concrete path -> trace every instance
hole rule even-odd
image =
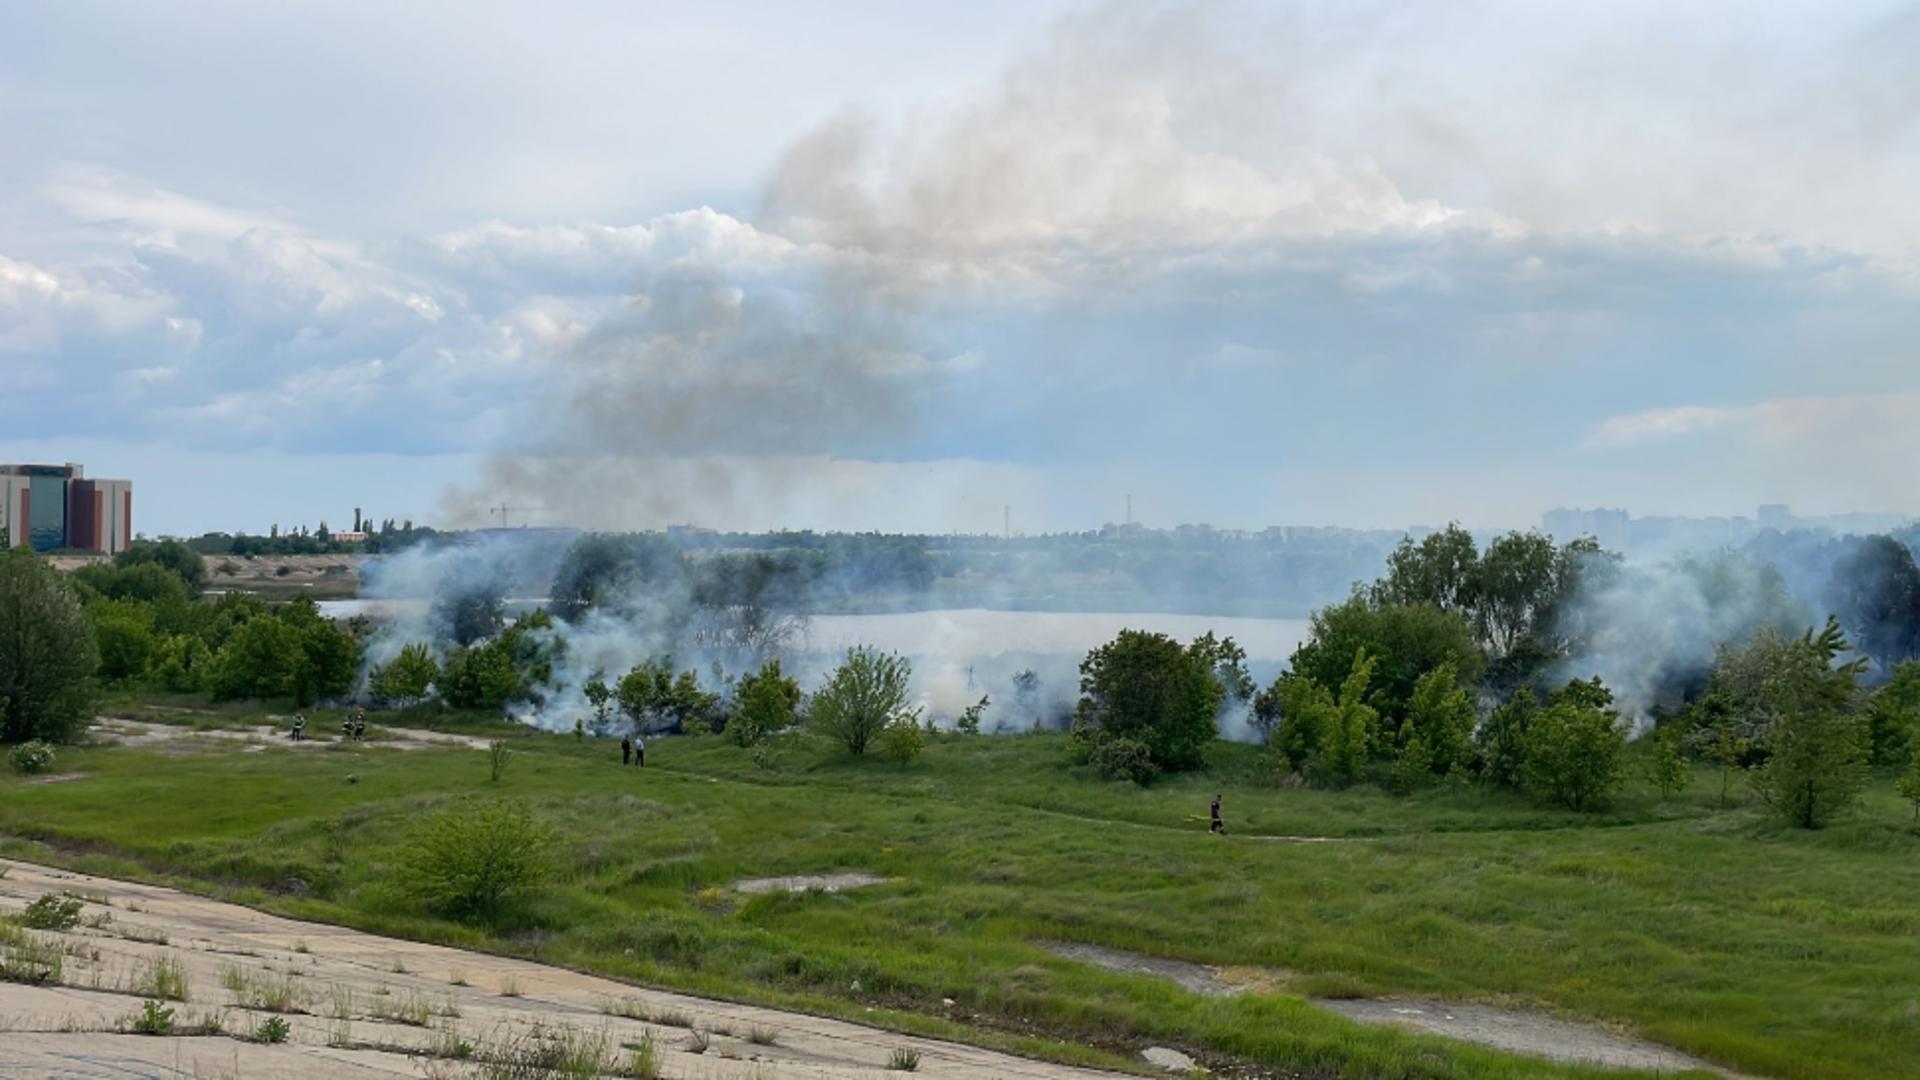
[[[29,931],[10,944],[0,936],[0,963],[18,962],[22,946],[60,952],[59,980],[42,985],[0,982],[0,1077],[246,1077],[252,1080],[319,1077],[458,1077],[486,1075],[483,1063],[584,1060],[603,1075],[632,1075],[636,1047],[653,1046],[660,1077],[724,1080],[772,1077],[848,1078],[898,1076],[888,1065],[917,1054],[917,1074],[935,1077],[1087,1080],[1117,1075],[1038,1062],[963,1045],[901,1035],[851,1023],[640,988],[548,966],[288,919],[175,891],[0,859],[0,912],[13,913],[45,893],[83,898],[82,924],[65,932]],[[167,1038],[132,1033],[135,1020],[161,981],[184,980],[184,1000],[171,1002],[173,1034]],[[276,1016],[289,1023],[289,1041],[271,1046],[247,1038]]]

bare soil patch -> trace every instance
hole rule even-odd
[[[1596,1064],[1612,1068],[1669,1071],[1706,1070],[1734,1076],[1702,1060],[1659,1044],[1611,1032],[1596,1025],[1563,1019],[1541,1012],[1473,1003],[1408,998],[1360,999],[1309,998],[1312,1004],[1360,1023],[1404,1028],[1563,1063]],[[1041,942],[1050,953],[1112,971],[1166,979],[1193,993],[1210,996],[1284,992],[1292,973],[1279,969],[1210,966],[1081,943]]]
[[[275,744],[299,751],[313,751],[335,745],[332,739],[307,738],[296,742],[288,736],[291,717],[280,725],[255,725],[233,728],[201,730],[155,722],[120,718],[97,718],[91,728],[93,736],[103,742],[142,747],[168,749],[210,745],[208,741],[245,744],[244,749],[258,751]],[[373,737],[358,745],[410,750],[455,748],[488,749],[488,740],[480,737],[407,728],[381,728],[373,730]]]
[[[821,875],[795,875],[740,880],[733,885],[735,891],[748,894],[759,894],[773,892],[804,893],[809,892],[833,892],[885,883],[885,878],[863,873],[842,873]]]

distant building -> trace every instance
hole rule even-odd
[[[1774,529],[1784,531],[1791,527],[1794,520],[1787,504],[1763,504],[1758,507],[1756,516],[1759,527],[1765,529]]]
[[[132,482],[123,480],[86,479],[82,465],[69,463],[62,465],[0,465],[0,541],[9,547],[29,546],[38,551],[77,550],[117,554],[131,544]]]
[[[1558,508],[1543,515],[1542,524],[1543,531],[1562,543],[1584,537],[1592,537],[1606,550],[1617,552],[1625,551],[1629,545],[1630,515],[1623,509],[1578,509]]]

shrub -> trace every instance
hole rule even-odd
[[[916,1051],[905,1048],[897,1048],[891,1053],[887,1069],[895,1071],[903,1071],[910,1072],[917,1071],[922,1056]]]
[[[55,757],[53,747],[45,741],[36,739],[21,744],[11,749],[8,756],[11,766],[16,772],[26,775],[32,775],[48,772],[53,768]]]
[[[37,897],[14,920],[28,929],[55,931],[67,931],[78,925],[81,918],[82,902],[76,898],[49,893]]]
[[[406,893],[426,906],[454,917],[497,918],[511,899],[543,882],[551,871],[548,856],[553,834],[522,804],[491,800],[429,815],[416,830],[402,854],[401,884]]]
[[[1122,737],[1111,737],[1094,741],[1088,760],[1102,775],[1111,779],[1126,780],[1143,785],[1151,781],[1159,771],[1147,746],[1139,740]]]
[[[291,1033],[291,1024],[283,1017],[275,1015],[268,1017],[256,1027],[253,1036],[253,1041],[264,1044],[281,1044],[287,1041]]]
[[[144,1004],[141,1012],[134,1017],[132,1028],[134,1032],[145,1035],[162,1036],[171,1034],[174,1027],[174,1010],[155,1000],[148,1000]]]
[[[1591,810],[1602,805],[1621,781],[1621,759],[1625,738],[1616,713],[1595,703],[1592,691],[1611,696],[1597,686],[1597,679],[1594,684],[1575,683],[1570,687],[1593,687],[1591,691],[1558,691],[1548,706],[1533,717],[1522,739],[1524,758],[1521,769],[1524,787],[1538,799],[1561,804],[1574,811]]]
[[[877,745],[879,755],[887,760],[904,765],[916,759],[922,751],[925,737],[921,728],[912,719],[903,719],[888,725],[880,734]]]
[[[490,741],[488,748],[490,775],[490,780],[497,783],[502,777],[510,761],[512,751],[505,741],[497,739]]]
[[[982,713],[991,704],[989,696],[983,695],[979,701],[963,710],[955,722],[955,731],[963,735],[977,735],[981,732]]]

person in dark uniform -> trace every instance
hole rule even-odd
[[[1221,816],[1221,795],[1217,793],[1210,805],[1210,832],[1225,835],[1224,825]]]
[[[630,737],[623,737],[621,745],[623,766],[630,764],[633,749],[632,742]]]

